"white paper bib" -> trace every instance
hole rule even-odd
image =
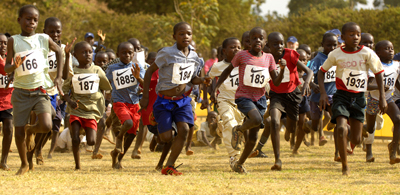
[[[243,84],[247,86],[258,88],[264,88],[267,83],[269,79],[269,72],[268,68],[251,65],[246,65],[245,72],[243,80]]]
[[[389,87],[389,90],[393,90],[395,86],[396,80],[398,76],[398,74],[397,69],[398,71],[398,66],[392,66],[389,68],[385,68],[383,76],[384,76],[383,79],[384,85]]]
[[[134,77],[132,73],[131,68],[124,68],[126,69],[122,69],[116,70],[112,72],[113,76],[113,81],[115,86],[117,90],[137,85],[137,81],[135,77]]]
[[[194,63],[174,63],[173,66],[173,70],[172,83],[177,84],[185,84],[191,81],[192,77],[192,76],[194,73]]]
[[[223,83],[227,91],[228,90],[236,91],[239,85],[239,71],[238,67],[235,67],[231,72],[230,74],[224,82],[225,83]]]
[[[16,69],[15,70],[18,75],[18,76],[22,76],[32,74],[37,72],[43,70],[46,65],[45,66],[46,59],[45,59],[41,50],[30,50],[28,51],[20,52],[14,55],[17,56],[21,56],[21,58],[22,60],[25,56],[26,58],[20,66]]]
[[[48,56],[49,69],[48,72],[57,72],[57,63],[56,56],[55,52],[51,51]]]
[[[8,77],[1,74],[0,75],[0,88],[4,88],[2,89],[6,88],[6,87],[9,82]],[[9,86],[9,88],[12,88],[13,86],[12,82]]]
[[[347,88],[347,89],[355,91],[363,92],[367,91],[367,87],[368,77],[367,71],[363,71],[346,69],[343,73],[342,80]]]
[[[138,63],[142,65],[145,65],[145,52],[143,51],[139,52],[135,52],[134,56],[132,60],[133,63]]]
[[[335,82],[336,80],[336,66],[332,66],[325,74],[324,83],[326,83]]]
[[[72,83],[74,90],[75,93],[80,94],[92,94],[98,92],[99,87],[99,83],[100,79],[98,75],[93,73],[87,73],[85,74],[80,74],[74,75],[72,79]]]

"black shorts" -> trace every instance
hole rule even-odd
[[[248,98],[240,97],[242,98],[235,99],[235,102],[237,105],[238,110],[243,113],[247,118],[248,116],[248,112],[255,109],[260,113],[261,119],[264,115],[267,107],[266,98],[267,97],[263,96],[257,101],[255,101],[255,102]],[[262,122],[261,121],[260,128],[264,128],[264,123]]]
[[[331,122],[335,124],[336,124],[336,118],[339,116],[343,116],[347,118],[353,118],[358,120],[363,123],[365,119],[366,97],[365,99],[364,92],[358,93],[353,93],[341,90],[337,90],[337,91],[333,96],[332,115]]]
[[[11,109],[0,111],[0,121],[3,122],[5,118],[6,119],[12,119],[13,117],[12,113],[13,109],[11,107]]]
[[[310,111],[310,107],[308,98],[305,96],[303,96],[301,103],[299,105],[299,114],[303,114],[308,112]]]
[[[287,117],[288,117],[293,120],[297,121],[298,120],[299,110],[299,104],[301,103],[302,99],[301,91],[297,88],[292,92],[290,93],[276,93],[272,91],[270,91],[270,110],[275,109],[277,109],[283,113],[286,113]]]

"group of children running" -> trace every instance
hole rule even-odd
[[[396,153],[400,136],[400,112],[392,93],[400,86],[397,82],[400,71],[400,63],[393,60],[394,53],[393,44],[389,41],[380,41],[375,46],[372,34],[361,33],[360,26],[352,22],[343,25],[341,37],[329,31],[323,35],[320,50],[312,59],[310,47],[301,44],[298,50],[285,48],[285,39],[279,31],[267,34],[264,29],[256,27],[243,34],[242,39],[228,38],[223,41],[221,50],[222,58],[212,66],[208,72],[204,72],[204,61],[195,51],[195,45],[192,40],[193,32],[191,26],[185,22],[176,23],[173,30],[174,45],[149,54],[146,63],[137,56],[142,50],[139,40],[133,38],[119,44],[115,55],[112,50],[100,51],[106,35],[99,31],[100,41],[93,49],[93,33],[86,34],[84,42],[75,43],[76,38],[67,44],[61,44],[62,25],[60,20],[53,17],[46,19],[42,34],[35,33],[38,26],[39,12],[34,5],[25,5],[19,9],[18,18],[22,33],[9,37],[0,33],[0,120],[3,124],[3,138],[0,168],[8,171],[7,159],[11,144],[13,128],[15,127],[15,141],[21,161],[17,176],[33,169],[33,156],[35,152],[38,165],[43,162],[41,150],[48,139],[53,137],[48,158],[51,158],[62,120],[66,114],[72,140],[72,147],[76,170],[81,169],[79,152],[80,134],[86,135],[87,146],[95,146],[92,158],[102,158],[98,152],[106,128],[111,126],[116,136],[115,149],[111,151],[112,167],[116,169],[123,168],[121,162],[136,136],[136,144],[131,158],[140,158],[138,149],[143,142],[144,125],[154,134],[154,142],[161,147],[161,157],[156,167],[163,175],[182,175],[175,164],[186,142],[187,154],[192,154],[190,147],[195,118],[191,95],[194,89],[200,85],[205,94],[210,89],[210,101],[214,103],[218,114],[213,113],[211,128],[222,127],[220,135],[228,152],[230,168],[237,173],[247,173],[244,164],[249,157],[267,157],[261,150],[271,135],[275,161],[270,170],[283,170],[280,155],[280,130],[283,124],[286,128],[285,140],[291,142],[294,155],[298,155],[298,149],[309,131],[319,132],[319,146],[327,143],[321,129],[328,123],[328,129],[334,129],[335,147],[335,161],[341,162],[343,175],[349,175],[347,157],[349,140],[352,148],[362,142],[363,133],[368,136],[366,140],[366,162],[373,162],[372,145],[376,118],[379,113],[387,113],[393,122],[393,140],[389,145],[390,164],[400,163]],[[208,107],[208,95],[204,95],[202,108]],[[108,104],[113,104],[110,116],[104,112]],[[258,143],[258,135],[261,128],[265,128]],[[330,122],[321,119],[324,112],[324,119],[331,118]],[[365,117],[368,121],[363,129]]]

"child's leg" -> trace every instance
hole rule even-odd
[[[178,135],[174,138],[173,137],[172,133],[174,132],[171,130],[167,132],[160,134],[160,138],[165,142],[171,142],[173,138],[174,139],[172,145],[170,154],[167,161],[166,166],[174,166],[176,160],[179,156],[184,146],[184,144],[187,138],[189,130],[189,126],[187,123],[183,122],[177,122]]]
[[[99,149],[103,139],[104,131],[105,133],[105,127],[106,115],[104,112],[103,118],[100,119],[97,125],[97,131],[95,145],[92,156],[92,159],[101,159],[103,156],[104,155],[98,154]]]
[[[248,132],[247,137],[248,135],[248,139],[246,142],[241,156],[237,163],[239,165],[243,165],[248,157],[251,153],[257,141],[258,135],[259,127],[255,127],[251,129]],[[259,114],[258,110],[256,113]],[[250,111],[249,114],[247,115],[250,115]]]
[[[368,113],[368,111],[367,110],[366,117],[367,126],[367,130],[369,133],[371,137],[373,133],[374,133],[375,129],[375,127],[376,115],[372,115]],[[374,160],[373,161],[372,147],[373,139],[372,137],[370,139],[370,136],[368,140],[368,138],[364,141],[366,144],[366,150],[367,148],[366,155],[366,161],[369,162],[373,162]]]
[[[131,158],[134,159],[141,159],[141,157],[138,151],[139,149],[142,145],[144,141],[147,131],[145,131],[143,123],[141,119],[140,118],[139,127],[139,132],[137,134],[137,138],[135,144],[134,150],[132,152]]]
[[[10,149],[10,148],[12,141],[13,128],[12,119],[4,119],[3,122],[3,129],[2,127],[3,133],[2,148],[2,152],[0,164],[0,169],[6,170],[8,171],[10,170],[8,166],[7,165],[7,160]]]
[[[117,152],[121,153],[123,152],[122,147],[123,137],[127,131],[133,127],[133,121],[131,120],[126,120],[123,124],[120,131],[116,137],[116,145],[115,150],[116,148]]]
[[[304,120],[305,122],[306,113],[304,113],[299,115],[299,119],[297,127],[297,136],[296,141],[292,154],[298,154],[298,150],[305,136],[305,131],[303,130]]]
[[[38,120],[35,124],[31,126],[27,126],[26,131],[27,132],[26,143],[27,146],[29,151],[32,151],[34,148],[35,143],[32,141],[34,141],[33,137],[35,136],[35,133],[49,133],[47,132],[51,131],[52,125],[52,119],[51,113],[39,113],[41,114],[37,114]]]
[[[271,128],[271,139],[274,152],[275,160],[275,165],[270,169],[274,168],[275,171],[276,167],[278,170],[281,169],[281,163],[282,165],[280,158],[280,133],[279,135],[280,129],[280,119],[282,115],[281,111],[275,108],[270,110],[271,120],[271,124],[270,122]]]
[[[122,169],[124,168],[121,163],[122,159],[128,150],[131,145],[133,141],[136,136],[135,134],[126,133],[124,137],[124,153],[119,153],[118,156],[118,161],[115,165],[114,168],[117,169]]]
[[[260,140],[257,145],[255,149],[255,151],[259,150],[259,154],[262,153],[262,149],[263,147],[267,141],[270,135],[271,131],[271,117],[269,117],[264,120],[264,130],[261,136]],[[268,157],[264,154],[266,156],[259,156],[261,157]]]
[[[158,144],[164,144],[163,150],[158,163],[155,169],[159,171],[161,171],[163,167],[164,162],[167,156],[170,151],[172,144],[172,142],[165,143],[161,143],[160,139],[158,142],[157,140]]]
[[[21,161],[21,166],[17,173],[17,175],[22,175],[29,170],[29,165],[27,159],[27,154],[26,156],[27,150],[25,142],[25,127],[23,126],[21,127],[15,127],[15,140],[18,151]]]
[[[191,127],[190,128],[188,134],[187,140],[186,142],[186,146],[185,151],[186,149],[186,155],[192,155],[195,153],[191,150],[192,138],[193,138],[194,126],[193,126]]]
[[[338,143],[339,154],[340,154],[342,165],[342,171],[343,175],[348,175],[347,155],[347,140],[348,128],[347,123],[348,119],[346,117],[342,116],[338,116],[336,119],[337,125],[335,131],[337,131]],[[356,122],[355,125],[357,125]]]
[[[399,163],[400,162],[400,158],[396,158],[396,152],[399,144],[400,134],[400,111],[399,109],[393,101],[392,100],[389,104],[388,102],[388,108],[387,113],[391,119],[393,123],[394,126],[393,131],[393,138],[392,143],[388,146],[391,146],[392,147],[389,147],[390,163],[391,164]]]
[[[58,120],[53,120],[53,125],[51,139],[51,144],[50,149],[48,155],[47,159],[48,158],[51,159],[52,157],[52,155],[55,149],[58,138],[60,134],[59,132],[61,125],[61,120],[57,119]]]
[[[80,158],[79,147],[80,143],[79,132],[81,125],[78,121],[73,121],[71,124],[71,129],[70,129],[72,141],[72,144],[73,154],[76,166],[75,165],[75,170],[79,170],[81,168],[80,165]]]

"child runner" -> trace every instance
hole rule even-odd
[[[242,34],[241,45],[243,46],[243,50],[250,50],[251,48],[250,40],[250,36],[249,35],[250,31],[247,31]]]
[[[368,33],[362,33],[361,38],[360,45],[362,45],[368,47],[373,50],[374,50],[374,36],[373,38],[372,34]]]
[[[74,75],[72,78],[68,78],[64,83],[63,90],[66,95],[63,97],[71,108],[70,116],[71,130],[71,134],[73,146],[73,153],[76,165],[74,170],[80,170],[80,159],[79,148],[80,140],[79,135],[80,127],[84,129],[86,133],[87,144],[91,146],[95,144],[95,136],[97,128],[97,123],[102,117],[105,111],[104,97],[102,91],[107,90],[111,90],[111,86],[107,79],[103,70],[99,67],[94,65],[92,61],[92,53],[93,51],[90,45],[86,42],[80,42],[75,45],[74,50],[74,57],[79,61],[79,66],[74,68]]]
[[[35,133],[48,133],[52,127],[51,119],[52,115],[52,107],[48,96],[45,89],[51,88],[56,85],[61,90],[62,77],[64,62],[61,49],[47,34],[35,34],[38,23],[39,15],[39,11],[34,5],[25,5],[19,9],[18,16],[18,22],[21,27],[21,34],[12,36],[9,40],[7,50],[7,58],[5,68],[6,73],[15,72],[14,79],[14,89],[11,101],[14,106],[13,111],[15,131],[15,139],[21,161],[21,166],[16,175],[22,175],[30,169],[33,170],[33,164],[28,165],[26,152],[34,149],[34,141]],[[48,74],[49,69],[47,59],[50,49],[56,53],[56,59],[58,63],[57,71],[57,75],[53,83]],[[34,125],[25,127],[30,116],[31,111],[34,111],[39,121]],[[24,141],[25,136],[26,131],[26,141]],[[11,64],[14,58],[14,64]]]
[[[390,164],[400,163],[400,159],[396,157],[396,149],[398,145],[398,141],[400,137],[400,111],[394,102],[392,96],[400,71],[400,63],[397,61],[393,61],[394,52],[393,45],[390,41],[384,40],[386,41],[381,41],[376,44],[375,50],[382,63],[384,71],[383,79],[385,87],[387,89],[385,95],[388,106],[387,114],[388,114],[392,121],[394,126],[393,131],[393,141],[388,145],[389,150]],[[367,152],[366,157],[366,162],[374,162],[374,158],[372,152],[372,145],[374,138],[375,125],[376,117],[379,111],[379,90],[378,92],[375,79],[375,75],[369,72],[368,90],[373,90],[369,92],[367,100],[367,110],[366,114],[367,130],[370,135],[366,145]]]
[[[186,140],[188,134],[189,128],[194,125],[194,121],[192,113],[191,100],[189,93],[185,93],[186,84],[190,82],[194,84],[200,84],[202,83],[209,84],[211,78],[207,77],[197,77],[196,71],[200,65],[200,59],[190,44],[192,40],[192,28],[187,22],[180,22],[174,26],[173,33],[173,37],[177,42],[171,47],[164,47],[157,55],[155,62],[150,66],[146,72],[144,81],[143,96],[140,102],[141,108],[146,109],[149,102],[149,87],[152,74],[159,68],[159,81],[156,88],[158,95],[157,99],[153,107],[153,113],[158,126],[159,136],[162,141],[166,143],[163,150],[162,157],[167,155],[173,144],[172,149],[166,164],[160,172],[165,175],[182,175],[182,173],[176,170],[175,163],[180,154]],[[172,125],[175,121],[177,128],[177,136],[174,131]]]
[[[383,68],[378,56],[370,49],[363,46],[359,46],[361,31],[360,26],[352,21],[343,25],[342,30],[342,38],[345,42],[345,45],[331,52],[318,73],[318,82],[321,94],[320,99],[320,110],[325,109],[326,105],[330,105],[328,96],[324,85],[325,73],[329,71],[331,67],[336,66],[336,76],[335,78],[337,91],[333,96],[332,115],[331,122],[337,125],[334,133],[337,133],[339,151],[342,163],[342,171],[343,175],[348,175],[349,171],[347,163],[347,154],[346,149],[347,147],[348,121],[351,129],[351,144],[358,145],[361,141],[362,126],[364,121],[364,115],[366,103],[364,93],[367,89],[368,70],[370,69],[375,75],[379,91],[379,107],[381,112],[385,113],[387,109],[387,103],[385,98],[385,94],[383,82]]]
[[[6,59],[7,47],[8,38],[4,34],[0,34],[0,93],[0,120],[3,124],[3,132],[2,151],[0,165],[0,169],[9,171],[11,169],[7,165],[7,160],[10,148],[12,142],[13,126],[13,122],[12,117],[13,119],[12,111],[11,96],[14,89],[12,85],[8,83],[12,80],[10,78],[4,70],[4,67],[6,63]]]
[[[223,129],[222,132],[222,137],[229,156],[229,162],[232,168],[234,162],[236,162],[240,151],[233,149],[231,145],[232,133],[232,128],[243,122],[244,116],[239,110],[235,102],[235,94],[239,84],[239,68],[237,67],[232,70],[225,82],[220,86],[219,90],[218,99],[216,99],[215,94],[211,92],[211,100],[218,104],[218,111],[221,115]],[[213,65],[209,73],[209,76],[214,79],[215,77],[219,77],[222,73],[230,64],[235,55],[241,50],[241,46],[240,41],[236,38],[228,38],[223,41],[222,46],[222,51],[225,57],[225,59]]]
[[[266,109],[265,86],[270,78],[270,75],[275,85],[279,85],[283,77],[284,70],[279,75],[276,71],[276,65],[272,55],[263,52],[262,50],[265,44],[267,36],[266,31],[259,27],[255,27],[249,33],[251,45],[250,51],[246,50],[238,52],[232,60],[230,65],[223,71],[213,92],[215,94],[221,85],[232,73],[232,70],[237,66],[239,70],[239,85],[235,95],[235,102],[238,108],[246,117],[246,119],[242,125],[238,125],[232,128],[232,137],[231,144],[234,149],[239,150],[243,137],[243,133],[249,130],[247,134],[248,136],[243,152],[238,161],[233,162],[232,170],[242,174],[248,173],[243,165],[255,146],[259,129],[262,124],[262,119]],[[280,66],[281,68],[285,68],[285,62],[283,61]]]

